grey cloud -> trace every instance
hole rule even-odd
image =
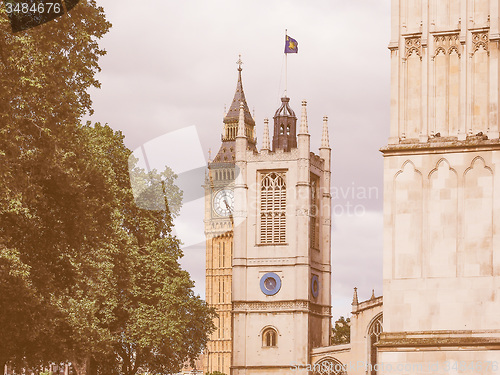
[[[284,88],[284,80],[282,76],[284,29],[299,42],[299,54],[288,57],[288,91],[293,109],[300,114],[300,100],[307,99],[312,148],[316,152],[320,142],[322,117],[328,114],[333,155],[333,183],[337,186],[350,186],[353,181],[360,186],[376,186],[382,189],[382,158],[378,150],[386,143],[389,126],[389,53],[386,47],[389,42],[390,0],[328,1],[256,1],[248,2],[220,1],[160,2],[151,0],[135,1],[99,0],[113,25],[112,32],[101,41],[109,54],[102,59],[102,89],[92,91],[96,114],[89,120],[104,122],[124,132],[127,145],[132,149],[173,130],[193,125],[197,127],[205,155],[210,147],[215,153],[220,145],[224,104],[230,105],[236,85],[238,53],[242,53],[244,88],[249,107],[256,112],[257,134],[261,137],[264,118],[273,116]],[[338,251],[344,254],[339,263],[334,263],[334,286],[343,298],[352,293],[352,283],[357,279],[360,289],[377,283],[379,275],[367,260],[378,262],[382,253],[368,252],[368,244],[357,242],[376,226],[381,237],[380,224],[364,222],[357,227],[353,240],[334,234],[334,260]],[[186,249],[185,265],[197,281],[197,291],[203,291],[204,275],[204,243],[197,247]],[[367,210],[382,210],[381,198],[364,202]],[[352,273],[354,265],[359,261],[356,274]],[[346,204],[345,200],[339,200],[336,204]],[[373,248],[382,248],[380,243]]]

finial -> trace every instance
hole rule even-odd
[[[244,103],[242,102],[240,102],[239,118],[238,127],[237,137],[241,137],[246,138],[245,131],[244,111]]]
[[[253,117],[255,120],[255,107],[253,107]]]
[[[353,300],[352,305],[358,305],[359,302],[358,301],[357,287],[355,287],[354,290]]]
[[[262,150],[270,150],[270,146],[269,127],[269,119],[265,117],[264,122],[263,143]]]
[[[208,153],[208,162],[210,163],[212,160],[211,152],[211,148],[209,148]]]
[[[374,289],[372,289],[372,295],[370,299],[375,299],[376,297],[375,296]]]
[[[308,134],[307,112],[307,107],[306,109],[307,104],[306,100],[303,100],[302,102],[302,106],[301,121],[299,134]]]
[[[323,129],[321,143],[321,147],[319,148],[330,148],[329,140],[328,123],[328,117],[326,116],[324,117],[323,118]]]
[[[227,114],[227,108],[225,103],[224,106],[224,118]]]
[[[241,54],[239,54],[239,58],[237,62],[235,62],[239,65],[238,70],[239,71],[241,72],[242,71],[242,67],[243,63],[241,59]]]

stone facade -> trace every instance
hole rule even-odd
[[[499,67],[498,44],[500,40],[499,23],[499,5],[493,1],[480,0],[399,0],[392,2],[392,27],[390,44],[392,77],[391,86],[391,128],[389,144],[398,144],[402,142],[427,142],[429,138],[440,137],[450,137],[460,140],[465,140],[467,136],[483,133],[490,139],[499,139],[498,111],[499,87]]]
[[[255,123],[250,113],[244,94],[241,73],[241,60],[239,60],[238,79],[235,94],[231,105],[223,120],[222,144],[214,160],[210,160],[204,186],[205,190],[205,220],[206,252],[206,302],[215,309],[218,315],[214,322],[216,329],[211,336],[204,355],[204,372],[213,372],[218,371],[229,375],[232,361],[232,339],[233,335],[232,314],[232,271],[233,249],[233,215],[232,210],[234,182],[237,171],[235,165],[235,142],[238,128],[240,111],[240,103],[243,103],[243,116],[244,132],[248,140],[248,146],[250,150],[255,150]]]
[[[358,302],[356,290],[352,306],[352,314],[350,318],[350,344],[338,345],[312,349],[311,362],[314,375],[334,375],[346,373],[352,375],[361,375],[372,374],[375,366],[378,362],[376,346],[383,331],[382,298],[373,295],[368,301]],[[302,372],[303,375],[307,372]]]
[[[273,142],[269,137],[269,120],[265,120],[264,138],[261,151],[257,152],[254,125],[243,92],[240,63],[237,89],[233,103],[225,118],[221,149],[210,163],[205,184],[206,194],[205,227],[207,242],[207,302],[217,310],[219,317],[215,322],[217,329],[212,335],[205,356],[205,370],[241,375],[252,374],[288,373],[293,362],[310,364],[312,348],[328,346],[331,328],[331,268],[330,264],[331,240],[330,151],[326,116],[323,125],[322,145],[318,156],[311,152],[305,100],[303,104],[299,130],[294,112],[289,105],[289,98],[284,98],[274,117]]]
[[[498,225],[500,219],[499,192],[495,187],[500,181],[496,167],[500,162],[500,148],[498,115],[499,81],[499,3],[483,0],[401,0],[392,2],[392,37],[390,45],[392,66],[391,127],[389,143],[383,150],[384,158],[384,332],[378,345],[380,361],[385,365],[385,373],[416,374],[436,372],[455,373],[461,369],[452,366],[469,366],[466,370],[484,374],[495,374],[494,362],[500,360],[500,295],[500,257],[495,248],[499,240]]]
[[[260,153],[249,149],[245,138],[240,131],[236,141],[236,165],[239,172],[235,182],[233,285],[233,319],[234,339],[232,374],[288,374],[292,363],[310,364],[311,348],[327,346],[330,334],[331,304],[330,234],[331,230],[330,195],[330,151],[328,140],[324,139],[318,156],[310,153],[310,138],[307,127],[306,103],[303,102],[300,131],[297,137],[297,147],[288,149],[294,142],[275,143],[273,152],[266,143]],[[284,110],[280,108],[275,117],[275,127],[291,121],[282,121],[281,116],[295,116],[290,108]],[[288,105],[288,98],[284,98],[282,107]],[[243,108],[241,110],[240,125],[243,120]]]

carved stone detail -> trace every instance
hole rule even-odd
[[[454,52],[456,52],[460,58],[461,56],[461,46],[459,38],[459,34],[455,33],[456,34],[438,35],[434,36],[434,56],[433,58],[441,53],[450,55]]]
[[[235,312],[258,311],[305,311],[316,314],[323,315],[331,315],[331,306],[323,306],[311,303],[307,301],[277,301],[275,302],[233,302],[233,309]]]
[[[292,148],[289,152],[285,152],[281,149],[276,150],[275,152],[264,153],[250,152],[252,151],[247,152],[246,157],[246,162],[263,161],[277,161],[275,160],[284,161],[296,161],[299,156],[298,152],[298,148]]]
[[[486,31],[482,32],[476,32],[472,33],[473,51],[474,52],[470,55],[474,55],[481,47],[486,51],[487,51],[489,56],[489,38],[488,33],[489,32]]]
[[[422,60],[422,42],[421,37],[407,37],[405,41],[405,59],[409,58],[413,53],[416,53]]]
[[[288,258],[290,259],[282,258],[271,258],[267,259],[250,259],[246,262],[250,265],[267,265],[286,264],[295,264],[293,263],[297,261],[293,258]]]

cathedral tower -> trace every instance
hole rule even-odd
[[[295,135],[296,116],[289,105],[289,98],[284,98],[274,118],[275,122],[272,152],[269,136],[269,120],[265,120],[262,150],[257,152],[247,136],[245,117],[245,103],[240,103],[238,130],[235,142],[235,164],[238,171],[234,184],[234,241],[232,285],[233,315],[233,340],[232,375],[261,374],[289,374],[292,364],[309,365],[311,348],[329,345],[331,310],[330,286],[331,282],[330,250],[331,226],[330,165],[331,153],[328,137],[327,117],[325,118],[322,145],[318,156],[310,152],[310,137],[307,124],[306,101],[302,105],[302,114],[299,134]]]
[[[406,366],[405,373],[414,374],[433,371],[419,368],[419,363],[441,363],[437,372],[450,373],[458,368],[442,367],[459,363],[474,364],[474,371],[491,375],[495,370],[486,361],[500,361],[500,295],[498,291],[500,284],[500,189],[496,188],[500,182],[499,99],[499,68],[500,18],[498,1],[476,0],[392,0],[391,73],[391,122],[389,144],[382,150],[384,157],[384,332],[378,346],[380,363]]]
[[[206,300],[209,305],[215,308],[219,317],[215,320],[216,329],[211,336],[207,347],[205,359],[205,370],[209,372],[217,371],[230,375],[232,344],[232,273],[233,241],[234,180],[236,175],[235,164],[235,144],[240,116],[240,105],[243,105],[243,119],[245,139],[249,150],[256,150],[255,123],[250,113],[244,94],[241,73],[241,60],[239,60],[238,77],[236,91],[231,105],[223,121],[222,144],[214,160],[209,162],[209,167],[205,185],[205,224],[206,246]]]

